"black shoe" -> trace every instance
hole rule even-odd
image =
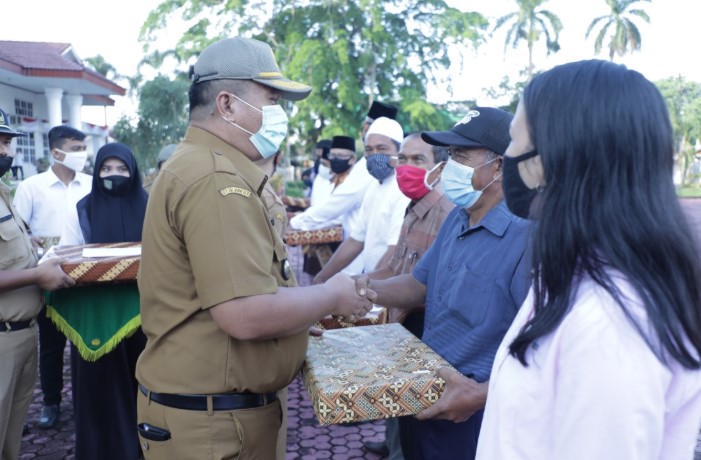
[[[43,429],[52,428],[57,425],[60,413],[60,408],[58,404],[54,404],[52,405],[45,405],[42,409],[40,417],[37,426]]]
[[[29,434],[30,430],[29,431],[29,426],[26,422],[23,427],[22,436]]]
[[[385,456],[389,455],[389,449],[385,441],[363,441],[363,447],[366,451],[380,455]]]

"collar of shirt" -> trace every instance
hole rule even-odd
[[[187,130],[184,141],[191,141],[198,144],[207,146],[212,152],[222,155],[231,161],[235,167],[241,172],[244,177],[256,191],[259,197],[268,178],[258,166],[237,149],[216,136],[203,129],[190,126]]]
[[[440,199],[443,194],[435,189],[433,189],[417,202],[413,202],[410,206],[410,211],[415,213],[419,219],[423,219],[424,217],[430,210]]]
[[[53,169],[53,165],[47,169],[46,174],[46,180],[48,185],[52,186],[58,183],[59,184],[64,185],[60,178],[56,175]],[[81,177],[82,173],[75,171],[73,179],[69,183],[69,185],[73,183],[81,184]],[[92,176],[88,176],[90,183],[92,182]]]
[[[491,209],[477,225],[471,228],[469,225],[469,215],[466,209],[461,209],[459,213],[459,218],[461,222],[461,229],[460,236],[470,231],[473,231],[481,227],[483,227],[495,235],[500,237],[503,236],[512,221],[518,218],[510,213],[507,208],[504,200],[501,200],[495,207]]]

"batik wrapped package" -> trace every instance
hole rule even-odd
[[[329,330],[330,329],[336,329],[350,327],[376,325],[387,323],[388,315],[386,308],[375,305],[371,311],[364,317],[352,321],[346,318],[335,316],[331,316],[321,319],[315,326],[321,329]]]
[[[308,352],[302,371],[305,384],[309,392],[313,407],[321,425],[365,421],[416,414],[437,401],[444,388],[445,382],[434,374],[441,367],[453,368],[449,364],[401,325],[394,323],[390,324],[338,329],[327,331],[320,337],[310,337]]]
[[[321,229],[305,231],[301,230],[288,230],[285,235],[285,240],[286,244],[291,246],[317,244],[323,244],[343,241],[343,230],[342,226],[335,226]]]
[[[61,266],[62,270],[69,276],[75,280],[77,285],[92,285],[105,283],[109,284],[136,283],[137,274],[140,264],[140,243],[129,242],[127,243],[91,244],[72,246],[54,247],[44,257],[57,257],[67,259]],[[95,256],[89,256],[92,252]]]

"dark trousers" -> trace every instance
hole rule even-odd
[[[43,394],[43,401],[45,405],[49,405],[60,404],[62,399],[61,393],[63,389],[63,363],[64,351],[66,344],[66,336],[60,332],[52,321],[46,315],[46,309],[45,305],[38,317],[39,333],[39,360],[40,382]]]
[[[75,347],[71,345],[72,383],[76,441],[75,460],[137,460],[142,457],[137,428],[137,411],[136,404],[138,388],[135,373],[136,362],[146,343],[146,337],[139,328],[135,334],[119,343],[115,349],[93,362],[86,361],[80,355]]]
[[[425,313],[422,309],[421,311],[411,313],[407,316],[402,324],[408,330],[414,335],[421,340],[423,334]]]
[[[479,411],[464,423],[455,423],[444,420],[434,420],[420,421],[413,417],[405,417],[399,418],[400,439],[403,453],[406,460],[475,460],[477,443],[483,415],[483,411]]]

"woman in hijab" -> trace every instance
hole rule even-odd
[[[140,459],[140,449],[136,426],[136,403],[137,383],[135,379],[135,364],[147,340],[139,327],[134,334],[118,343],[114,349],[93,362],[85,360],[72,346],[72,382],[76,438],[75,458],[79,460],[86,459]],[[147,200],[135,159],[130,149],[122,143],[110,143],[102,147],[97,153],[93,178],[92,192],[80,201],[69,217],[61,239],[61,245],[74,245],[94,243],[140,242]],[[94,297],[96,305],[90,310],[100,314],[100,297]],[[110,286],[115,290],[124,286]]]

